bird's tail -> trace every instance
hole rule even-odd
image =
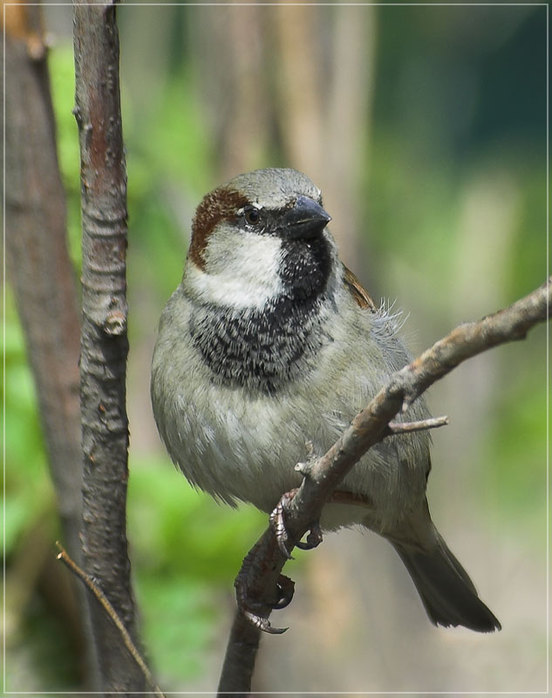
[[[490,610],[479,598],[476,590],[468,575],[459,562],[449,549],[439,533],[435,529],[436,541],[429,551],[421,550],[400,542],[391,541],[405,565],[418,591],[430,620],[435,624],[447,627],[460,625],[479,632],[489,632],[501,629],[501,624]]]

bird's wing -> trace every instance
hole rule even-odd
[[[369,308],[372,312],[376,312],[377,309],[371,297],[361,284],[357,277],[344,265],[344,281],[346,287],[357,304],[362,308]]]

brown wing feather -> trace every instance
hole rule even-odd
[[[377,309],[371,297],[361,284],[356,276],[344,265],[344,272],[345,270],[344,279],[345,285],[357,304],[362,308],[369,308],[375,313]]]

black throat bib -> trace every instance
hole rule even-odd
[[[303,374],[315,365],[316,353],[327,338],[321,326],[321,312],[323,305],[329,301],[327,286],[331,270],[331,253],[329,242],[322,236],[312,239],[283,240],[280,273],[282,292],[267,301],[263,308],[236,308],[214,304],[197,305],[191,315],[189,327],[192,339],[203,360],[212,372],[214,381],[231,387],[243,387],[266,394],[275,394],[298,375]]]

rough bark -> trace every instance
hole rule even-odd
[[[105,595],[126,627],[135,645],[139,646],[136,627],[136,605],[132,594],[126,532],[126,504],[128,469],[128,425],[126,411],[126,361],[128,352],[126,282],[127,215],[126,202],[126,170],[123,148],[119,86],[119,47],[114,4],[74,2],[74,41],[76,80],[76,101],[75,114],[78,126],[81,152],[82,268],[81,398],[83,465],[83,557],[85,569]],[[106,693],[119,692],[128,695],[145,689],[144,676],[122,642],[119,632],[101,606],[94,602],[91,608],[94,637],[99,660],[102,688]]]

